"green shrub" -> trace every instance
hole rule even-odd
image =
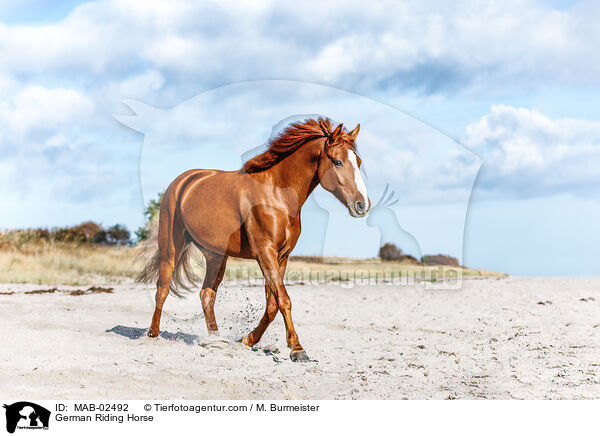
[[[144,213],[146,218],[146,222],[143,226],[138,228],[135,232],[136,237],[138,242],[145,240],[150,236],[152,225],[153,222],[158,219],[160,209],[160,205],[165,192],[164,191],[159,193],[156,200],[152,199],[148,204],[146,208]]]

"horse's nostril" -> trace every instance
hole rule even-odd
[[[355,208],[357,212],[361,214],[365,212],[365,203],[361,201],[357,201],[356,203],[355,201]]]

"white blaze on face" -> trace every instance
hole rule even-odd
[[[354,179],[357,189],[362,196],[366,207],[368,207],[368,196],[366,186],[363,180],[362,175],[358,166],[357,157],[353,150],[348,150],[348,159],[353,167],[354,171]]]

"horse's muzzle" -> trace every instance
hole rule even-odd
[[[357,201],[350,207],[348,207],[351,216],[358,218],[366,216],[367,213],[370,207],[370,200],[367,199],[368,204],[363,201]]]

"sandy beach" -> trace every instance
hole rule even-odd
[[[223,283],[215,308],[221,332],[220,338],[208,337],[198,296],[193,294],[183,301],[169,296],[161,328],[162,338],[152,339],[145,336],[153,309],[153,290],[123,278],[120,284],[99,282],[98,286],[113,288],[112,292],[90,291],[81,286],[57,286],[53,292],[25,293],[54,287],[40,285],[0,284],[0,327],[3,333],[0,379],[0,389],[7,398],[66,399],[542,399],[600,399],[600,279],[540,278],[465,279],[461,290],[427,290],[422,283],[411,286],[374,285],[343,287],[339,284],[289,286],[295,324],[302,344],[313,362],[295,363],[289,360],[281,314],[274,321],[259,344],[252,350],[236,341],[254,327],[264,310],[264,288]]]

